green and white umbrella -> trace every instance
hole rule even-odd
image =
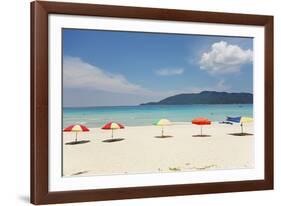
[[[154,125],[159,126],[161,126],[162,130],[161,131],[161,135],[163,138],[164,134],[164,126],[167,126],[172,125],[171,121],[167,119],[162,119],[158,120],[158,121],[154,123]]]

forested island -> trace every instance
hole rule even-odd
[[[213,91],[203,91],[199,93],[192,93],[180,94],[168,97],[164,99],[157,102],[151,102],[140,104],[143,105],[178,105],[199,104],[252,104],[253,102],[253,94],[244,92],[238,93],[219,92]]]

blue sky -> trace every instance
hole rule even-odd
[[[205,90],[210,90],[234,92],[253,92],[253,66],[252,62],[253,50],[253,43],[252,38],[191,35],[165,34],[133,32],[99,31],[92,30],[63,29],[63,100],[64,106],[101,106],[124,105],[135,105],[150,101],[158,101],[169,96],[181,93],[199,92]]]

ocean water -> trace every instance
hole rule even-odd
[[[108,122],[112,121],[121,123],[127,126],[136,126],[151,125],[159,119],[166,118],[174,122],[191,122],[192,119],[198,117],[205,117],[213,121],[222,121],[226,119],[226,116],[244,116],[253,117],[253,104],[222,104],[200,105],[196,105],[156,105],[134,106],[124,106],[102,107],[89,107],[63,108],[63,127],[73,124],[83,124],[90,128],[101,127]]]

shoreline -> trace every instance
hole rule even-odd
[[[168,128],[169,127],[178,126],[187,125],[185,126],[191,125],[198,126],[200,125],[193,125],[191,121],[189,122],[171,122],[171,125],[163,126]],[[134,128],[143,127],[148,127],[152,126],[153,127],[157,127],[161,128],[161,126],[157,126],[152,124],[148,125],[140,125],[134,126],[130,125],[128,126],[124,125],[125,128],[124,129],[128,128],[132,128],[136,127]],[[212,120],[211,125],[203,125],[203,127],[207,126],[206,127],[214,125],[227,125],[232,126],[236,124],[239,125],[238,123],[233,123],[232,125],[230,124],[222,124],[224,123],[220,124],[219,122],[221,121],[213,121]],[[101,128],[103,125],[100,127],[87,127],[91,130],[96,129],[94,130],[98,129],[102,129]],[[122,124],[122,122],[117,122],[120,123]],[[86,124],[85,126],[87,126]]]
[[[171,125],[164,126],[164,127],[168,127],[184,125],[188,126],[189,125],[200,126],[198,125],[194,125],[191,121],[189,122],[171,122]],[[239,125],[239,123],[234,123],[231,125],[232,124],[218,123],[222,121],[213,121],[212,120],[211,125],[203,125],[203,127],[207,126],[218,125],[227,125],[231,126],[236,124]],[[160,127],[153,124],[149,124],[151,125],[127,125],[129,126],[124,125],[125,129],[129,127],[149,127],[151,126],[156,127]],[[102,123],[100,127],[87,127],[91,130],[96,129],[94,130],[98,129],[101,129],[103,125]],[[124,123],[121,122],[117,122],[122,124]],[[89,125],[84,125],[87,126]],[[79,124],[78,122],[77,124]]]

